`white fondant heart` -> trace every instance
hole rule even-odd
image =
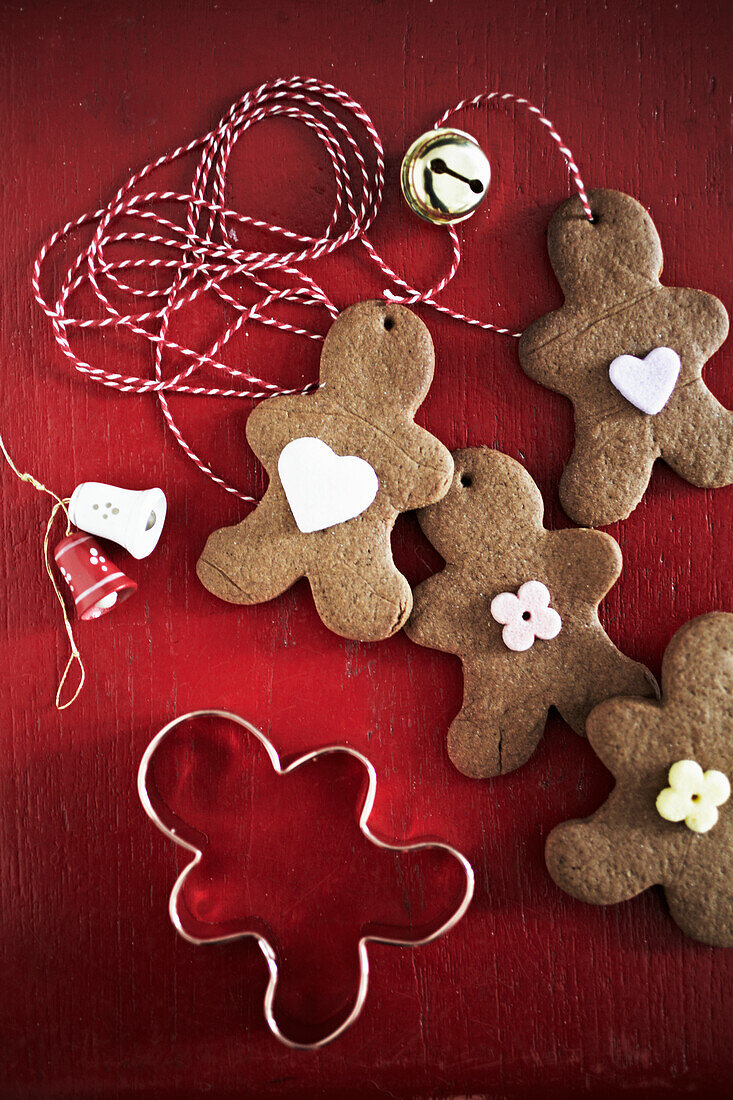
[[[671,396],[677,382],[681,366],[680,356],[670,347],[656,347],[642,359],[628,354],[621,355],[613,360],[609,368],[609,377],[611,382],[624,398],[641,411],[650,415],[655,415],[663,409]]]
[[[290,441],[283,449],[278,459],[278,474],[295,521],[301,533],[309,533],[326,529],[354,518],[366,510],[376,497],[379,485],[376,471],[367,461],[355,456],[340,457],[323,441],[314,437],[304,437]]]

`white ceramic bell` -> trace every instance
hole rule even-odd
[[[87,482],[79,485],[72,494],[68,509],[70,521],[83,531],[114,542],[122,546],[136,559],[145,558],[151,553],[159,541],[166,515],[166,498],[160,487],[138,492],[102,483]]]

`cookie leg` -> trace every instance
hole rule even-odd
[[[714,397],[700,379],[686,387],[683,407],[684,415],[665,427],[664,433],[661,437],[662,457],[681,477],[696,486],[712,488],[733,483],[733,412],[724,408]]]
[[[409,615],[412,607],[412,593],[407,581],[394,565],[390,556],[388,560],[330,559],[316,567],[312,567],[308,575],[315,603],[321,619],[329,629],[343,637],[367,642],[381,640],[390,637],[402,627]]]
[[[581,526],[600,527],[627,518],[641,500],[648,484],[657,451],[649,423],[637,418],[633,419],[611,419],[598,422],[576,422],[576,441],[573,453],[560,481],[559,495],[563,508],[568,516]]]
[[[552,878],[561,889],[579,900],[593,904],[611,904],[630,899],[649,887],[664,880],[664,847],[649,844],[647,823],[645,819],[636,825],[633,806],[629,808],[617,787],[602,808],[588,821],[568,821],[554,828],[546,841],[545,854],[546,864]]]
[[[544,731],[549,706],[539,698],[524,697],[511,700],[500,695],[502,675],[476,677],[464,666],[464,705],[448,730],[447,745],[449,757],[458,770],[471,778],[486,778],[511,772],[526,762],[535,750]]]
[[[690,860],[690,872],[686,876],[684,868],[681,877],[664,888],[672,917],[686,935],[714,946],[733,947],[733,891],[728,880],[728,873],[723,859],[716,867],[707,868],[702,861]]]
[[[278,520],[279,511],[268,506],[267,493],[253,513],[238,525],[212,532],[197,565],[197,573],[203,585],[212,593],[222,599],[235,604],[255,604],[272,599],[291,587],[304,572],[298,536],[293,537]]]
[[[651,673],[644,665],[625,656],[599,626],[594,632],[587,631],[578,645],[576,658],[573,662],[573,675],[564,677],[564,683],[554,701],[563,719],[580,735],[585,735],[586,720],[592,709],[601,702],[619,696],[632,696],[658,699],[658,687]]]

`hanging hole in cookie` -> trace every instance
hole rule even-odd
[[[463,487],[470,487],[472,484],[472,479],[471,474],[465,473],[461,475],[460,482]]]
[[[383,325],[385,330],[389,331],[393,329],[395,324],[394,318],[388,315],[383,319]]]
[[[524,611],[522,615],[522,619],[525,621],[529,621],[531,618],[531,613],[528,611]]]
[[[601,219],[599,214],[593,213],[591,217],[587,219],[591,225],[595,225],[599,224]]]

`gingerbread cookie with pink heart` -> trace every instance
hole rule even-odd
[[[605,905],[630,899],[654,885],[663,885],[673,918],[687,935],[712,945],[733,947],[733,802],[730,797],[733,774],[733,613],[713,612],[690,621],[677,632],[664,655],[661,702],[630,698],[613,698],[592,710],[586,728],[593,749],[613,774],[617,783],[605,803],[589,819],[564,822],[551,832],[546,845],[546,862],[553,879],[563,890],[582,901]]]
[[[230,603],[256,604],[276,597],[304,576],[309,581],[318,612],[326,625],[341,636],[366,642],[387,638],[400,629],[410,613],[413,598],[407,581],[394,565],[389,537],[398,514],[438,501],[450,486],[453,469],[450,453],[434,436],[414,423],[414,417],[429,388],[434,368],[433,344],[425,324],[405,307],[371,300],[351,307],[338,316],[326,337],[321,360],[320,387],[314,394],[271,398],[252,411],[247,423],[247,440],[269,474],[269,485],[262,500],[244,522],[212,533],[197,565],[198,576],[209,591]]]
[[[571,399],[575,412],[576,446],[560,482],[560,499],[566,513],[579,524],[596,528],[628,517],[645,493],[655,460],[661,458],[692,485],[710,488],[733,483],[733,413],[721,406],[700,377],[704,364],[722,344],[728,332],[728,316],[719,299],[697,290],[661,285],[662,253],[656,229],[647,211],[634,199],[616,191],[598,190],[589,195],[595,219],[590,223],[577,196],[564,203],[553,216],[548,231],[548,253],[566,299],[563,306],[527,327],[519,343],[520,364],[531,378]]]
[[[548,531],[543,525],[543,501],[528,471],[512,458],[486,447],[454,452],[455,472],[452,487],[441,501],[417,513],[422,530],[446,561],[444,570],[421,583],[414,592],[414,609],[405,629],[413,642],[460,656],[464,667],[464,704],[448,730],[448,754],[458,770],[471,777],[489,777],[515,770],[527,761],[540,741],[552,704],[577,733],[584,734],[587,715],[599,701],[618,694],[655,695],[655,685],[648,670],[619,651],[606,634],[598,618],[598,604],[621,573],[621,554],[617,543],[607,534],[589,530]]]

